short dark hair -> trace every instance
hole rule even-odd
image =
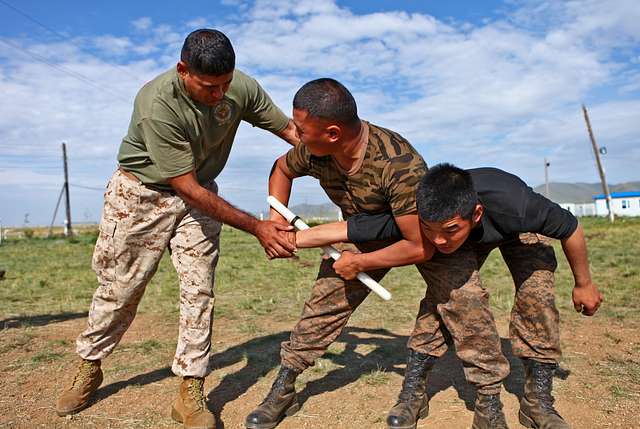
[[[302,86],[297,92],[294,97],[293,104],[294,109],[307,111],[310,116],[340,123],[344,125],[351,126],[359,122],[357,111],[357,106],[353,96],[346,87],[336,80],[329,78],[321,78],[309,82]]]
[[[419,183],[416,194],[416,201],[419,216],[421,220],[432,222],[441,222],[459,215],[467,221],[471,218],[478,200],[477,194],[473,186],[473,182],[469,172],[448,163],[442,163],[436,165],[428,170]]]
[[[190,70],[197,74],[212,75],[218,76],[232,72],[235,67],[235,53],[231,43],[227,36],[218,30],[210,29],[199,29],[190,33],[185,40],[181,53],[181,60],[186,63]]]

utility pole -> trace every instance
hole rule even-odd
[[[65,192],[65,186],[63,183],[63,185],[59,194],[59,195],[54,212],[51,223],[49,228],[48,237],[51,237],[53,234],[53,229],[60,203]]]
[[[612,201],[611,196],[608,185],[606,181],[605,172],[601,162],[599,149],[595,140],[594,134],[593,134],[587,110],[583,103],[582,108],[588,132],[590,138],[594,153],[599,174],[601,181],[603,192],[605,196],[608,211],[608,215],[610,222],[614,223],[614,215],[612,205]]]
[[[68,171],[67,158],[66,145],[63,141],[62,146],[63,155],[64,173],[64,187],[66,210],[66,216],[64,230],[65,237],[70,237],[73,235],[71,218],[70,197],[69,192]]]
[[[545,194],[546,198],[550,198],[549,184],[548,177],[548,168],[550,164],[545,156],[544,161],[545,181]]]

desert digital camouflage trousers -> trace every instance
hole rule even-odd
[[[524,234],[518,239],[502,243],[498,246],[474,246],[466,244],[452,255],[437,254],[428,262],[416,266],[428,285],[425,296],[421,301],[414,329],[408,342],[408,347],[422,353],[438,357],[442,356],[448,348],[447,337],[453,341],[457,355],[463,363],[466,379],[484,394],[499,393],[502,380],[509,374],[509,365],[501,350],[500,338],[489,305],[489,294],[480,281],[479,270],[492,249],[499,247],[515,282],[516,294],[511,316],[510,333],[514,355],[553,363],[560,357],[559,336],[559,319],[554,300],[554,274],[556,261],[553,249],[548,242],[533,234]],[[369,294],[369,290],[358,281],[344,281],[332,269],[333,261],[323,260],[310,297],[305,303],[301,318],[293,330],[289,341],[282,343],[281,355],[282,363],[299,371],[313,365],[339,335],[352,313]],[[369,274],[377,280],[381,279],[388,270],[380,270]]]
[[[93,255],[92,266],[100,283],[92,299],[86,330],[77,338],[77,352],[82,358],[92,360],[104,358],[112,352],[134,319],[138,305],[148,283],[154,274],[164,252],[168,248],[180,281],[180,310],[178,342],[172,369],[177,376],[201,376],[207,375],[211,344],[214,298],[214,273],[218,258],[220,223],[186,205],[182,199],[172,193],[152,190],[117,170],[107,186],[99,234]],[[213,192],[217,192],[217,185],[213,181],[205,186]]]

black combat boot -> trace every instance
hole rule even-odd
[[[500,400],[500,394],[486,395],[478,393],[475,405],[474,419],[473,420],[472,429],[508,429],[503,411],[502,410],[503,406]]]
[[[245,423],[246,429],[273,429],[286,416],[294,415],[300,408],[295,390],[295,380],[299,373],[288,367],[282,366],[272,386],[270,391],[262,403],[247,416]]]
[[[426,417],[429,409],[428,404],[428,399],[426,393],[427,375],[435,363],[438,358],[409,349],[403,385],[397,402],[388,414],[387,421],[387,425],[389,429],[415,429],[418,419]]]
[[[556,363],[545,363],[536,361],[529,359],[522,359],[525,367],[526,379],[524,389],[524,395],[520,403],[519,420],[522,425],[529,428],[542,429],[570,429],[570,427],[553,407],[554,399],[552,395],[552,387],[553,377],[557,367]]]

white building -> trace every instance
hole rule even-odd
[[[561,207],[567,210],[575,216],[577,217],[588,216],[596,216],[596,203],[558,203]]]
[[[615,192],[611,194],[612,200],[612,208],[615,216],[640,216],[640,192],[636,191],[637,192]],[[604,194],[600,194],[593,197],[595,201],[596,209],[596,215],[601,216],[608,216],[608,211]]]

